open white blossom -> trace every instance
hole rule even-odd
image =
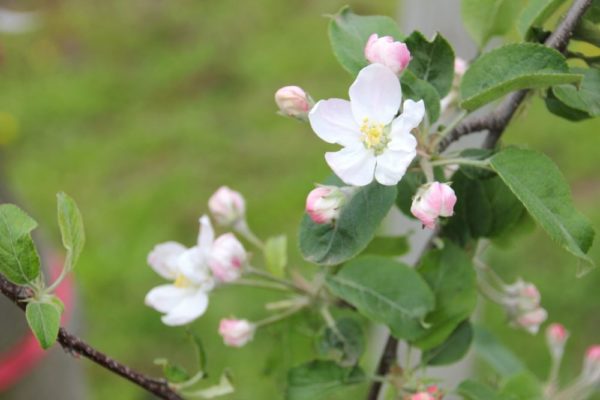
[[[174,282],[153,288],[146,296],[145,303],[160,312],[165,314],[162,318],[163,323],[173,326],[184,325],[191,322],[202,315],[206,311],[208,304],[208,294],[213,288],[215,284],[209,265],[209,260],[214,238],[214,232],[208,216],[203,216],[200,220],[201,226],[197,245],[188,249],[184,246],[175,242],[167,242],[156,246],[148,257],[148,263],[156,272],[164,278]]]
[[[350,101],[339,99],[320,100],[309,113],[310,124],[317,135],[326,142],[339,144],[344,147],[339,151],[325,153],[326,161],[338,177],[348,185],[364,186],[375,180],[384,185],[395,185],[400,181],[416,154],[417,140],[410,132],[423,120],[425,110],[423,101],[406,100],[403,105],[401,114],[397,116],[402,100],[402,92],[398,77],[388,68],[380,64],[371,64],[361,70],[349,90]]]

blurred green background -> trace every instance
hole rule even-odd
[[[189,1],[109,0],[101,1],[55,0],[24,3],[42,10],[43,28],[31,34],[0,36],[0,135],[17,131],[17,138],[6,150],[8,183],[44,229],[45,238],[61,248],[55,218],[55,193],[64,190],[77,200],[86,220],[87,244],[75,274],[84,312],[85,337],[98,348],[143,371],[159,374],[151,360],[166,355],[190,366],[194,361],[182,330],[162,326],[159,314],[143,305],[144,294],[162,281],[145,263],[147,252],[157,243],[172,239],[191,245],[197,235],[197,218],[207,211],[207,199],[218,186],[226,184],[246,195],[251,226],[262,237],[282,233],[289,234],[292,265],[301,261],[294,244],[306,193],[329,172],[322,157],[326,146],[312,134],[308,126],[276,116],[272,93],[281,85],[296,84],[306,88],[314,98],[344,97],[352,78],[338,66],[329,48],[324,15],[349,2],[358,13],[396,15],[397,1],[276,0],[234,1]],[[231,399],[281,399],[287,367],[311,359],[312,331],[318,318],[281,324],[258,335],[253,343],[242,349],[225,348],[216,332],[220,317],[233,315],[256,320],[263,317],[263,301],[279,297],[256,289],[223,289],[212,297],[208,313],[193,325],[206,344],[213,382],[225,366],[230,366],[239,390]],[[509,280],[521,276],[538,284],[551,321],[562,321],[572,332],[563,379],[577,375],[585,347],[599,339],[598,291],[600,272],[594,271],[579,280],[576,262],[537,231],[518,240],[510,250],[493,251],[492,262]],[[556,161],[573,186],[576,204],[600,227],[599,122],[569,123],[547,114],[538,100],[507,131],[506,142],[523,144],[546,152]],[[493,306],[486,321],[543,377],[549,367],[543,339],[510,329]],[[91,399],[145,399],[147,394],[87,362]],[[594,245],[591,256],[600,261],[600,245]]]

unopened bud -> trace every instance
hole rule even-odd
[[[241,276],[244,267],[247,263],[247,254],[243,246],[232,233],[226,233],[217,238],[213,244],[210,254],[209,265],[214,276],[221,282],[231,282],[237,279]]]
[[[434,396],[427,392],[420,392],[413,394],[410,398],[410,400],[436,400]]]
[[[552,323],[546,330],[546,338],[549,349],[552,357],[556,359],[561,358],[564,350],[565,344],[569,336],[569,333],[562,324],[556,323]]]
[[[600,381],[600,345],[593,345],[587,349],[584,361],[582,374],[581,378],[586,384],[593,385],[597,385]]]
[[[230,226],[244,219],[245,217],[245,201],[242,195],[238,192],[233,190],[226,186],[222,186],[211,196],[208,203],[210,211],[217,222],[221,225],[226,226]]]
[[[313,221],[318,224],[329,224],[339,217],[340,212],[346,200],[346,195],[341,188],[333,186],[319,186],[311,191],[307,197],[306,202],[306,211]]]
[[[403,43],[398,41],[394,41],[394,38],[390,36],[384,36],[380,38],[376,33],[373,33],[368,40],[364,50],[364,54],[367,60],[371,63],[378,63],[387,67],[396,74],[398,74],[404,70],[408,65],[411,59],[411,55],[407,46]]]
[[[284,115],[301,119],[307,119],[307,116],[312,106],[312,101],[310,97],[303,89],[297,86],[286,86],[279,89],[275,94],[275,101],[281,113]]]
[[[411,207],[411,213],[422,222],[424,226],[430,229],[434,229],[438,217],[449,217],[453,215],[453,211],[457,198],[453,190],[448,184],[435,182],[421,186],[414,197]]]
[[[546,320],[547,316],[546,310],[540,307],[531,311],[526,312],[520,315],[516,319],[515,324],[520,327],[524,329],[530,333],[534,335],[538,332],[541,324]]]
[[[219,327],[219,333],[223,338],[225,345],[232,347],[242,347],[253,339],[254,333],[256,329],[255,325],[244,319],[221,319]]]

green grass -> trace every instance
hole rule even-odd
[[[64,190],[76,199],[85,217],[87,243],[76,272],[86,328],[85,337],[97,347],[146,372],[158,373],[152,358],[170,355],[185,364],[193,361],[181,330],[162,326],[157,313],[143,305],[144,293],[161,281],[144,262],[152,245],[169,239],[193,244],[197,231],[197,218],[206,211],[206,200],[219,185],[226,184],[243,192],[248,200],[250,225],[263,237],[285,232],[290,238],[292,263],[301,260],[294,244],[305,196],[314,183],[329,173],[322,156],[326,147],[304,125],[276,116],[272,95],[282,85],[299,84],[316,98],[345,96],[351,77],[338,66],[328,46],[324,14],[334,12],[348,1],[258,0],[246,3],[232,0],[173,2],[121,1],[85,2],[66,0],[48,8],[43,31],[19,37],[1,37],[5,61],[0,67],[0,110],[13,116],[19,122],[19,138],[8,150],[8,179],[29,212],[41,223],[45,237],[59,248],[60,243],[55,218],[55,193]],[[240,391],[231,397],[240,400],[281,398],[286,368],[311,358],[312,339],[309,333],[317,318],[300,323],[285,323],[258,335],[252,344],[240,350],[223,347],[216,331],[219,318],[231,315],[258,319],[265,315],[261,304],[278,296],[257,290],[224,289],[212,297],[208,313],[194,325],[206,343],[213,382],[225,366],[230,366]],[[539,232],[517,242],[514,250],[494,254],[494,262],[510,278],[519,275],[539,283],[552,319],[563,321],[573,331],[566,376],[575,374],[583,347],[596,340],[598,271],[576,280],[574,262]],[[597,122],[571,124],[550,116],[537,104],[509,130],[506,141],[544,150],[557,162],[574,186],[577,204],[600,226],[597,150]],[[90,365],[91,399],[146,399],[146,395],[128,383]],[[543,373],[547,363],[541,341],[505,327],[504,321],[490,320],[504,339],[514,345],[538,373]],[[350,1],[359,12],[393,14],[396,1],[372,2]],[[597,261],[600,252],[597,244],[591,254]]]

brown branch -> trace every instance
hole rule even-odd
[[[529,90],[523,90],[510,94],[506,99],[498,108],[486,116],[482,117],[475,117],[465,120],[449,133],[439,144],[438,149],[440,153],[447,149],[451,144],[459,139],[463,136],[473,133],[484,131],[489,131],[488,135],[484,143],[484,148],[493,148],[496,144],[519,107],[529,92]],[[565,51],[575,28],[580,19],[591,5],[592,0],[574,0],[565,17],[554,31],[547,39],[545,43],[547,47],[555,49],[561,52]]]
[[[397,357],[397,353],[398,341],[395,337],[390,334],[387,339],[382,355],[377,366],[376,375],[381,376],[387,375],[391,368]],[[377,400],[380,391],[382,386],[382,381],[373,381],[369,389],[367,397],[368,400]]]
[[[113,373],[118,375],[132,382],[161,399],[168,400],[183,400],[169,385],[167,381],[163,379],[158,379],[149,377],[115,360],[103,353],[97,350],[82,340],[61,327],[57,339],[62,348],[69,354],[82,356],[88,359]],[[0,274],[0,292],[25,312],[26,304],[26,300],[31,297],[32,293],[29,289],[13,284]]]

